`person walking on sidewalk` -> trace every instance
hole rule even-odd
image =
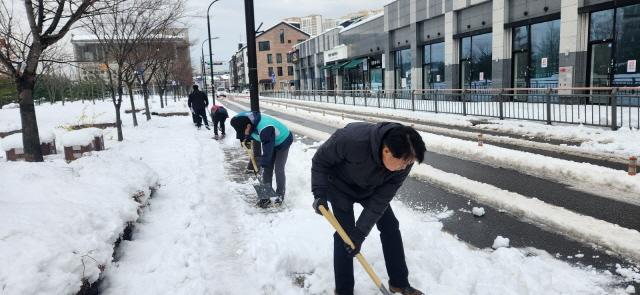
[[[391,292],[406,295],[420,295],[424,293],[410,286],[408,279],[409,269],[406,264],[403,244],[398,221],[389,203],[408,175],[415,161],[422,162],[426,151],[425,144],[416,129],[396,123],[386,122],[374,124],[359,122],[351,123],[335,132],[317,151],[312,159],[311,184],[314,197],[313,207],[318,215],[320,204],[327,208],[329,202],[336,218],[353,241],[355,249],[346,244],[336,232],[334,236],[334,272],[337,295],[352,295],[354,290],[353,257],[358,254],[363,243],[375,224],[379,231]],[[354,215],[354,203],[358,203],[364,208],[356,221]]]
[[[240,140],[248,149],[251,145],[249,141],[253,140],[262,144],[262,155],[260,158],[260,165],[263,171],[262,181],[265,186],[271,188],[274,169],[276,177],[276,204],[281,204],[285,196],[286,184],[285,167],[288,156],[289,148],[293,142],[293,133],[282,123],[273,117],[257,112],[243,112],[238,114],[231,119],[230,123],[236,132],[236,138]],[[257,206],[265,208],[270,205],[271,199],[261,196]]]
[[[191,94],[189,94],[188,101],[188,107],[192,110],[192,114],[196,117],[196,125],[199,130],[202,125],[203,120],[206,128],[206,129],[210,129],[208,123],[208,121],[206,113],[206,109],[209,103],[208,100],[207,95],[199,90],[197,85],[193,85],[193,90]]]
[[[228,117],[228,113],[226,109],[222,106],[218,105],[213,105],[211,109],[211,114],[212,122],[214,130],[214,138],[217,139],[219,138],[218,133],[218,125],[220,125],[221,134],[223,138],[224,138],[226,134],[225,131],[225,122]]]

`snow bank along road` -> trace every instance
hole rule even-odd
[[[498,210],[506,211],[518,218],[555,231],[579,241],[598,244],[630,258],[637,258],[638,224],[633,216],[638,216],[639,208],[620,201],[604,198],[595,194],[584,192],[553,181],[524,174],[514,170],[498,168],[445,155],[429,152],[426,162],[431,166],[422,165],[415,167],[413,175],[447,190],[453,190],[483,204],[492,206]],[[333,128],[343,126],[347,121],[330,116],[315,116],[307,111],[281,108],[262,103],[263,111],[294,122],[287,122],[305,132],[323,138],[323,132],[331,132]],[[574,247],[583,248],[589,253],[591,246],[583,245],[557,236],[555,241],[547,234],[538,234],[540,240],[530,235],[531,231],[508,225],[513,230],[512,234],[523,237],[523,246],[532,246],[546,250],[552,253],[564,253]],[[481,247],[486,247],[488,241],[471,233],[464,233],[458,222],[451,222],[453,233]],[[590,263],[601,264],[609,264],[616,260],[602,259],[604,255],[593,254]],[[249,107],[243,103],[233,102],[228,107],[239,106],[245,109]],[[430,145],[430,135],[424,135],[428,145]],[[425,201],[415,197],[414,202],[425,203]],[[562,258],[574,259],[574,255],[569,254]],[[629,228],[621,227],[613,223],[621,223]],[[433,196],[427,193],[425,199],[429,199]],[[577,257],[585,257],[583,252]],[[321,120],[324,124],[314,123]],[[443,195],[436,190],[436,195]],[[443,200],[444,204],[451,200]]]
[[[319,112],[333,115],[344,116],[352,119],[370,121],[386,121],[391,120],[414,126],[418,130],[460,139],[476,141],[479,133],[483,133],[484,141],[493,145],[538,154],[579,162],[584,162],[620,170],[626,170],[628,162],[626,156],[622,155],[591,150],[578,147],[584,141],[561,139],[558,135],[548,134],[541,137],[537,134],[529,135],[516,134],[511,131],[496,131],[489,129],[490,124],[485,128],[480,128],[464,126],[457,122],[451,125],[410,116],[411,112],[404,110],[396,110],[400,114],[394,115],[388,113],[394,110],[387,109],[381,110],[372,110],[365,107],[358,107],[315,102],[261,97],[262,100],[283,107],[293,107],[317,113]]]

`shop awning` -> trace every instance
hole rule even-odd
[[[338,62],[334,64],[330,65],[326,65],[322,67],[322,69],[331,70],[329,71],[336,69],[340,69],[341,67],[350,63],[349,61],[345,62]]]
[[[362,62],[366,60],[366,58],[360,58],[351,61],[342,68],[347,69],[352,69],[358,67]]]

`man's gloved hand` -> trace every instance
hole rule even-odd
[[[319,208],[321,204],[325,209],[329,210],[328,209],[328,206],[327,199],[322,197],[318,197],[316,198],[315,198],[313,203],[313,207],[315,211],[318,215],[322,215]]]
[[[355,228],[355,229],[348,233],[351,239],[354,244],[355,248],[353,248],[346,243],[344,243],[344,246],[346,251],[349,256],[354,257],[359,253],[362,245],[366,237],[365,236],[359,229]]]

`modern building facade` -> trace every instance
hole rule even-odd
[[[173,75],[177,83],[181,85],[192,85],[193,79],[191,64],[189,36],[187,28],[174,28],[169,30],[162,36],[154,38],[148,41],[158,45],[158,50],[170,51],[171,60],[176,66],[173,67]],[[90,79],[94,77],[100,77],[106,80],[107,76],[104,65],[105,61],[104,56],[104,51],[100,42],[95,36],[89,35],[72,36],[71,42],[74,50],[74,56],[77,66],[77,74],[80,79]]]
[[[241,91],[249,88],[248,66],[248,62],[247,49],[246,45],[240,43],[238,46],[238,50],[232,57],[229,63],[230,67],[230,89],[236,91]]]
[[[299,73],[300,89],[358,89],[503,88],[518,88],[636,86],[640,85],[640,72],[636,65],[640,57],[640,2],[628,0],[563,0],[553,1],[531,0],[397,0],[385,6],[383,15],[370,17],[340,29],[328,31],[295,46],[299,59],[295,70]]]

